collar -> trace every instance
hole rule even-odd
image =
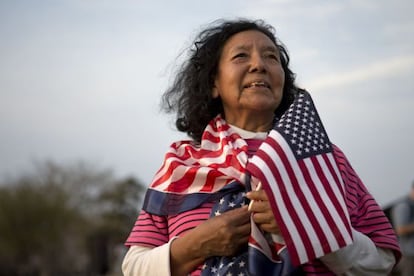
[[[234,131],[239,134],[241,138],[246,139],[257,139],[264,140],[268,136],[268,132],[254,132],[246,130],[243,129],[230,124],[229,124]]]

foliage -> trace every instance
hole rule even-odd
[[[116,248],[124,242],[136,218],[143,188],[135,178],[116,180],[109,171],[96,169],[83,163],[78,163],[71,166],[64,166],[48,162],[37,166],[34,173],[24,175],[13,180],[3,181],[0,186],[0,275],[104,275],[120,269],[115,266],[117,255]]]

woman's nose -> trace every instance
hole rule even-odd
[[[250,72],[262,72],[266,71],[266,68],[265,63],[261,55],[255,54],[256,55],[252,55],[250,67]]]

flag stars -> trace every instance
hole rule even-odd
[[[279,133],[285,137],[288,142],[292,147],[293,152],[303,158],[319,151],[330,150],[330,144],[316,111],[310,98],[305,94],[300,93],[293,104],[281,118],[277,127]],[[281,122],[283,118],[283,124]]]

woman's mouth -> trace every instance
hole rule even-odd
[[[245,84],[245,88],[257,87],[261,87],[270,88],[270,85],[264,81],[256,81],[249,83],[246,85]]]

